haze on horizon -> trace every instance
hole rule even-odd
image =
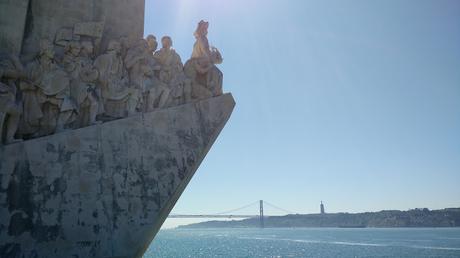
[[[460,207],[460,99],[460,2],[453,0],[368,1],[356,0],[349,1],[257,0],[174,0],[168,1],[146,0],[145,34],[154,34],[159,39],[164,35],[170,35],[183,62],[189,59],[194,41],[193,32],[199,19],[210,21],[209,39],[223,54],[224,62],[220,67],[224,74],[224,90],[234,95],[237,105],[231,119],[175,207],[172,213],[193,214],[209,214],[231,209],[261,199],[299,213],[317,213],[322,199],[328,212],[357,212],[396,209]]]

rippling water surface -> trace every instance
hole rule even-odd
[[[313,229],[183,229],[161,230],[143,258],[170,257],[411,257],[460,257],[460,228],[406,229],[348,229],[317,228]]]

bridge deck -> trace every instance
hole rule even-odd
[[[175,214],[171,214],[167,217],[170,218],[248,218],[257,217],[260,215],[183,215]]]

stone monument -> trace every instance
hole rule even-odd
[[[155,36],[151,35],[143,40],[144,0],[35,0],[0,0],[0,257],[52,257],[141,257],[151,242],[229,118],[235,104],[231,94],[222,94],[222,72],[215,66],[223,61],[218,49],[210,46],[207,37],[208,22],[200,21],[195,34],[196,41],[191,59],[183,65],[180,57],[173,49],[173,40],[167,36],[162,37],[160,50]]]

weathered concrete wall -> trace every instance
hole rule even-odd
[[[235,103],[230,93],[215,98],[118,120],[99,125],[5,146],[0,148],[0,257],[74,257],[78,258],[93,257],[141,257],[166,218],[230,116]]]
[[[132,37],[137,39],[143,37],[144,25],[145,0],[46,0],[30,0],[22,51],[27,60],[38,51],[39,46],[38,41],[42,38],[47,38],[54,40],[55,35],[58,30],[63,27],[68,27],[72,28],[76,23],[83,22],[97,22],[104,21],[105,25],[104,36],[101,44],[105,46],[108,39],[116,39],[122,36]],[[10,0],[0,0],[1,1],[12,1]]]
[[[8,52],[9,54],[20,55],[25,25],[29,0],[0,0],[0,51]]]

